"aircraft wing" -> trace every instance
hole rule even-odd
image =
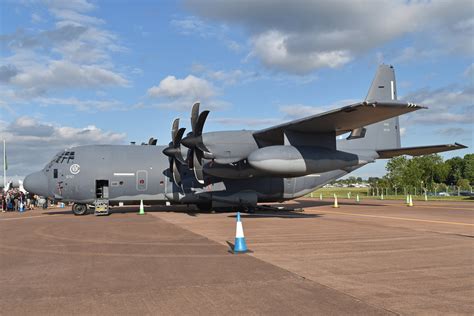
[[[304,133],[330,133],[335,132],[336,136],[368,125],[420,109],[425,108],[416,104],[406,102],[394,101],[385,102],[369,101],[364,101],[334,110],[296,120],[258,131],[253,134],[256,139],[272,143],[275,143],[282,139],[283,132],[286,130]]]
[[[377,152],[379,155],[379,159],[391,158],[402,155],[417,156],[430,154],[442,152],[467,148],[467,146],[457,143],[453,144],[447,144],[430,146],[412,147],[399,148],[395,149],[378,150]]]

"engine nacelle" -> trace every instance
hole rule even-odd
[[[203,166],[203,170],[206,174],[220,178],[235,179],[246,179],[261,176],[266,174],[260,170],[254,168],[245,161],[239,161],[238,163],[228,164],[219,164],[211,161]]]
[[[284,145],[278,145],[274,146],[264,147],[254,151],[248,156],[248,163],[253,167],[259,170],[275,175],[289,177],[293,177],[325,172],[354,166],[368,161],[360,159],[358,155],[341,151],[318,147],[303,146],[299,147]]]

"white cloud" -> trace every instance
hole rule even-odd
[[[468,66],[464,72],[464,75],[469,78],[467,79],[472,81],[470,83],[474,85],[472,82],[474,79],[474,63],[470,63],[472,64]]]
[[[246,83],[253,80],[262,77],[259,73],[252,71],[248,71],[239,69],[227,70],[216,70],[210,69],[203,65],[194,63],[191,68],[192,72],[210,80],[217,82],[223,83],[227,85],[233,85],[239,83]]]
[[[139,104],[134,105],[134,108],[139,109],[151,108],[155,109],[166,109],[176,111],[183,111],[188,113],[194,103],[199,101],[201,104],[201,109],[211,110],[212,111],[216,110],[220,110],[231,107],[230,103],[226,101],[213,99],[204,101],[202,100],[183,98],[179,98],[172,100],[164,100],[160,102],[151,104],[137,103]]]
[[[445,128],[437,130],[438,133],[443,135],[450,136],[458,136],[468,134],[470,131],[464,128],[459,128],[453,127],[451,128]]]
[[[472,55],[473,49],[474,24],[472,16],[472,4],[471,0],[449,1],[401,1],[385,0],[377,1],[367,0],[357,1],[343,0],[335,1],[331,0],[311,1],[302,0],[288,1],[263,0],[259,1],[243,0],[230,3],[217,0],[198,1],[188,0],[186,6],[199,16],[223,23],[240,25],[247,31],[252,44],[251,55],[258,58],[267,67],[291,73],[305,74],[322,67],[336,67],[347,63],[356,56],[383,45],[408,33],[416,34],[423,44],[417,50],[431,50],[433,45],[451,53]],[[406,50],[404,58],[415,53]]]
[[[31,21],[34,23],[39,23],[43,22],[43,19],[40,14],[36,13],[32,13],[31,16]]]
[[[94,5],[86,0],[70,0],[66,1],[58,0],[44,0],[45,4],[50,8],[55,9],[59,9],[72,10],[82,12],[93,10],[95,7]]]
[[[474,121],[473,117],[474,101],[474,88],[471,81],[470,85],[462,87],[452,86],[448,86],[436,89],[428,89],[426,88],[414,91],[403,97],[404,100],[417,103],[428,107],[430,112],[414,113],[408,117],[408,123],[415,123],[435,125],[464,124],[470,124]]]
[[[177,78],[174,76],[168,76],[162,80],[161,80],[159,84],[148,89],[147,94],[149,98],[158,99],[158,102],[150,105],[141,103],[136,106],[140,108],[163,108],[181,111],[188,111],[195,102],[200,101],[204,108],[211,110],[221,109],[231,106],[228,102],[214,98],[219,94],[217,88],[209,81],[203,78],[200,78],[193,75],[189,75],[182,79]]]
[[[124,109],[124,105],[120,102],[116,100],[84,100],[78,99],[74,97],[64,98],[51,98],[39,97],[33,100],[40,105],[49,106],[53,106],[57,105],[62,106],[69,106],[74,107],[78,110],[83,111],[91,111],[98,110],[102,111],[114,109],[115,110],[120,109]]]
[[[427,59],[431,59],[440,54],[440,50],[428,49],[420,49],[416,47],[411,46],[404,48],[400,51],[392,58],[390,58],[390,63],[395,64],[405,63],[407,62],[416,61],[422,59],[426,60]]]
[[[161,81],[158,86],[154,86],[149,89],[147,93],[151,97],[181,98],[191,99],[195,100],[202,99],[208,99],[216,95],[217,93],[213,85],[205,79],[199,78],[192,75],[189,75],[183,79],[179,79],[174,76],[168,76]]]
[[[243,45],[234,40],[229,39],[228,29],[225,25],[221,24],[217,24],[208,23],[201,19],[195,16],[185,16],[187,17],[178,18],[171,20],[170,24],[182,35],[196,35],[202,38],[209,39],[216,39],[220,43],[224,44],[230,51],[237,53],[241,52]]]
[[[26,72],[21,71],[15,76],[10,79],[10,82],[15,85],[20,86],[27,89],[34,88],[42,90],[69,88],[94,88],[100,86],[110,86],[112,85],[127,86],[128,82],[125,78],[118,74],[99,66],[87,65],[80,65],[64,61],[51,61],[51,63],[45,67],[38,65],[33,68],[29,68]]]
[[[51,97],[38,94],[37,91],[32,91],[33,95],[24,95],[25,89],[20,94],[18,91],[11,89],[2,89],[0,86],[0,108],[4,108],[12,114],[16,114],[16,112],[13,108],[29,103],[44,107],[47,106],[59,106],[72,107],[80,111],[87,111],[91,112],[111,110],[126,110],[130,107],[123,103],[113,99],[103,99],[105,95],[100,96],[100,99],[81,99],[74,97]]]
[[[414,116],[412,120],[415,123],[435,125],[458,124],[472,124],[473,120],[472,115],[461,114],[451,113],[441,112],[443,113],[438,113],[435,111],[430,113],[422,115]]]
[[[253,53],[259,57],[266,66],[273,67],[277,69],[296,73],[305,74],[310,70],[325,67],[336,68],[350,61],[352,57],[349,51],[345,50],[314,51],[310,52],[303,51],[299,52],[290,52],[286,42],[289,40],[289,35],[276,31],[269,31],[255,36],[252,41],[254,48]]]
[[[90,144],[123,144],[126,138],[126,134],[109,131],[105,131],[93,125],[79,128],[77,127],[63,126],[41,121],[32,117],[21,117],[11,122],[0,121],[0,139],[5,139],[7,144],[7,153],[9,166],[8,175],[24,176],[34,171],[41,169],[52,157],[56,153],[69,147]]]
[[[0,64],[6,65],[0,69],[0,80],[7,83],[11,87],[24,99],[46,94],[56,90],[101,89],[113,86],[128,86],[129,82],[125,75],[114,70],[111,53],[124,51],[117,36],[103,27],[103,21],[87,14],[95,8],[90,2],[78,0],[72,1],[52,1],[45,1],[49,11],[55,19],[54,27],[50,29],[18,29],[10,34],[4,34],[0,36],[0,43],[6,48],[4,56],[0,58]],[[38,20],[39,16],[33,15],[33,19]]]
[[[202,37],[208,37],[212,36],[214,32],[212,30],[210,26],[200,19],[196,17],[192,16],[188,16],[180,19],[174,19],[170,22],[172,26],[178,30],[181,34],[186,35],[197,34]]]

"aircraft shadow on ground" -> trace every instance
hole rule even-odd
[[[254,213],[243,213],[242,218],[257,218],[274,217],[294,219],[301,218],[312,218],[319,217],[322,215],[314,214],[305,214],[298,210],[307,208],[329,206],[333,205],[332,201],[306,200],[300,201],[296,200],[291,204],[270,204],[263,206]],[[164,205],[151,205],[143,207],[146,213],[170,212],[177,213],[184,213],[195,218],[201,214],[224,213],[236,213],[232,208],[227,209],[221,209],[215,212],[211,211],[201,211],[193,206],[179,205],[166,206]],[[119,214],[138,213],[139,211],[139,206],[127,206],[123,207],[111,207],[109,211],[109,215]],[[61,210],[48,210],[42,211],[42,214],[47,215],[73,215],[72,211],[69,207]],[[342,206],[353,206],[376,207],[381,205],[379,204],[369,204],[343,201],[338,203]],[[93,210],[89,210],[89,214],[93,214]],[[235,215],[231,215],[228,217],[235,217]]]
[[[68,210],[56,211],[51,210],[49,211],[43,211],[42,214],[45,215],[73,215],[73,214],[72,210]]]
[[[289,211],[283,212],[279,211],[271,212],[273,211],[269,211],[265,212],[258,212],[250,214],[241,214],[241,218],[245,219],[260,218],[273,218],[292,219],[296,219],[315,218],[320,217],[323,215],[317,214],[304,214],[300,212],[293,212]],[[230,215],[227,217],[231,218],[235,218],[237,216],[235,215]]]
[[[321,201],[317,200],[317,201],[306,200],[300,201],[301,200],[296,200],[293,202],[297,203],[298,207],[304,208],[307,207],[329,206],[334,205],[334,201]],[[379,207],[384,204],[382,203],[372,204],[360,202],[359,203],[355,202],[343,201],[339,201],[338,204],[344,206],[344,205],[351,206],[360,206],[375,207]],[[384,201],[380,201],[378,202],[382,202]]]
[[[229,217],[235,217],[235,210],[230,209],[228,210],[220,210],[215,212],[207,211],[201,211],[197,209],[191,209],[184,206],[150,206],[144,208],[145,213],[154,213],[165,212],[182,213],[195,218],[201,214],[209,214],[230,213]],[[263,218],[267,217],[294,218],[311,218],[318,217],[321,215],[313,214],[305,214],[300,211],[272,209],[267,209],[263,210],[258,210],[254,213],[242,213],[241,218]],[[139,212],[138,207],[122,207],[118,208],[110,208],[109,215],[137,213]],[[52,210],[42,211],[42,215],[73,215],[72,210],[67,209],[63,210]],[[94,214],[93,213],[92,209],[89,214],[90,215]]]

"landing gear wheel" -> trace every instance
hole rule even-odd
[[[78,216],[81,215],[86,215],[88,212],[87,206],[84,204],[78,204],[74,203],[72,207],[72,212],[73,210],[74,215]]]

